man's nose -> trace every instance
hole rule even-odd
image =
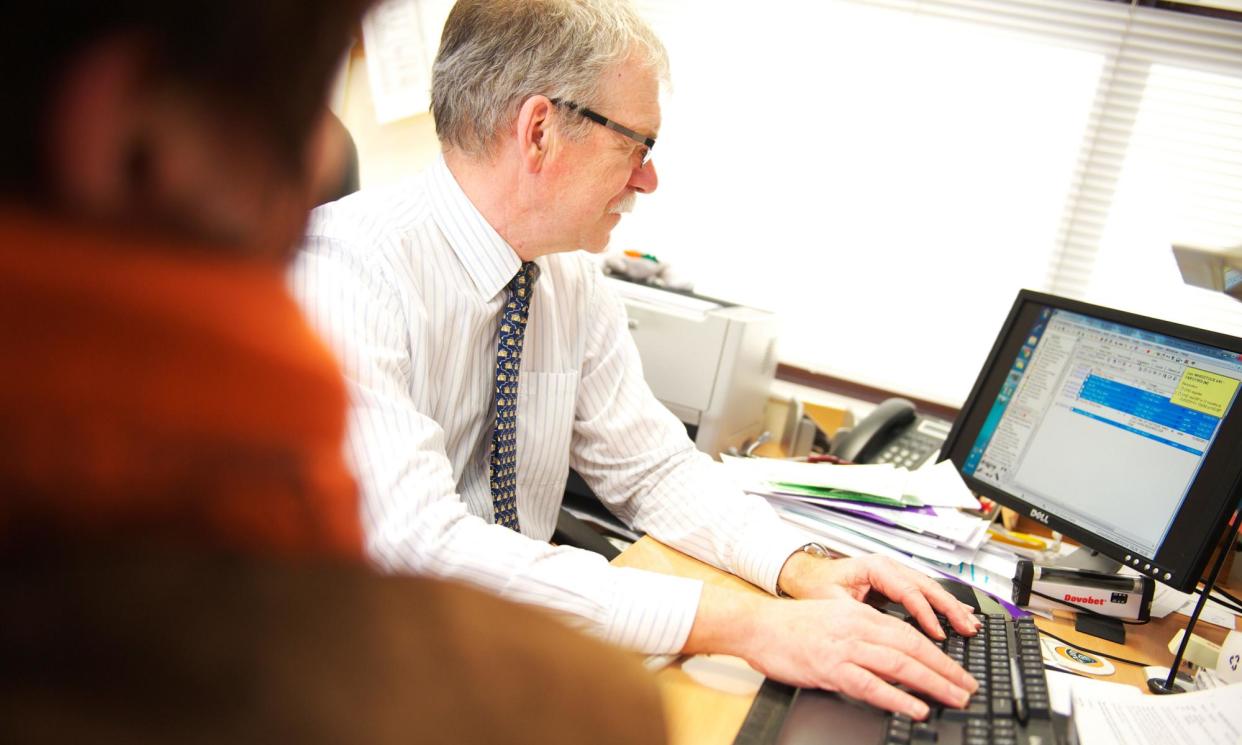
[[[643,193],[650,193],[655,191],[658,185],[658,177],[653,160],[649,160],[646,164],[638,167],[632,170],[631,177],[627,185],[636,191]]]

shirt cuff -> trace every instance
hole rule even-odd
[[[661,574],[637,569],[616,567],[612,571],[616,600],[605,628],[605,640],[615,644],[649,654],[677,654],[684,648],[697,613],[702,587],[702,581]]]
[[[743,540],[737,550],[735,573],[755,585],[774,595],[778,594],[777,585],[781,571],[788,559],[804,545],[817,541],[815,537],[777,518],[766,525],[749,527]]]

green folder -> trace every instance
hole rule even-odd
[[[773,485],[783,491],[792,492],[804,496],[820,498],[825,500],[859,502],[892,507],[899,507],[920,506],[919,502],[913,498],[907,496],[897,500],[887,497],[856,492],[847,490],[813,486],[788,482],[772,482]]]

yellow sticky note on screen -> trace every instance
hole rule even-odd
[[[1199,369],[1190,368],[1185,371],[1180,382],[1171,399],[1172,403],[1216,417],[1221,417],[1232,400],[1239,386],[1238,380]]]

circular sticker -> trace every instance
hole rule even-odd
[[[1115,670],[1114,665],[1108,660],[1072,647],[1057,644],[1052,647],[1057,663],[1068,669],[1093,675],[1111,675]]]

